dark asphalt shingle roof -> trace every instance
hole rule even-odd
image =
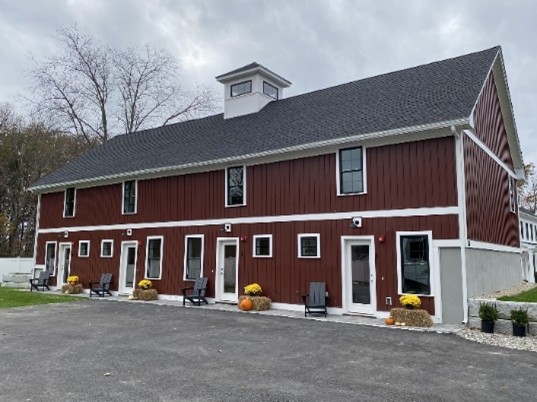
[[[279,149],[375,132],[468,118],[500,47],[490,49],[450,59],[356,81],[272,102],[256,113],[225,120],[221,114],[115,137],[101,146],[85,154],[36,182],[32,187],[51,186],[80,181],[90,181],[94,178],[112,176],[145,170],[200,163]]]

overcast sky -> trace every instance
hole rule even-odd
[[[517,126],[525,162],[537,161],[537,0],[459,0],[441,1],[417,0],[413,1],[347,0],[189,0],[0,0],[0,102],[20,103],[16,95],[23,94],[30,84],[25,72],[31,65],[31,55],[39,60],[57,52],[59,43],[53,38],[57,27],[77,25],[80,31],[114,47],[141,46],[146,44],[167,49],[181,61],[183,86],[189,87],[196,83],[214,86],[216,91],[223,92],[213,77],[254,61],[260,63],[294,83],[283,95],[295,95],[367,77],[485,49],[498,45],[502,46]]]

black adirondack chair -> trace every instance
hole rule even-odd
[[[96,294],[100,297],[104,297],[106,295],[112,296],[110,289],[109,290],[112,277],[112,274],[108,273],[102,273],[101,277],[99,282],[95,282],[89,281],[90,297],[92,297],[92,294]]]
[[[307,314],[322,314],[326,317],[327,313],[326,300],[327,299],[326,292],[326,284],[323,282],[310,282],[310,290],[308,294],[302,295],[303,300],[305,307],[305,317],[307,317]]]
[[[190,301],[193,304],[199,306],[201,305],[201,301],[208,305],[208,302],[205,297],[205,293],[207,288],[207,284],[208,278],[206,277],[200,277],[194,282],[194,286],[182,288],[183,300],[183,306],[187,305],[186,304],[186,300]],[[190,292],[186,293],[190,290]]]
[[[31,292],[35,288],[38,292],[40,287],[43,292],[45,289],[50,290],[49,285],[48,287],[49,283],[50,275],[48,271],[41,271],[38,278],[34,278],[29,280],[30,284],[30,290]]]

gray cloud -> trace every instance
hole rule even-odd
[[[247,1],[243,0],[152,1],[118,0],[76,0],[20,1],[0,0],[0,101],[17,102],[16,95],[25,91],[29,84],[23,72],[31,66],[30,53],[39,59],[57,52],[58,46],[53,37],[56,27],[77,24],[79,29],[114,47],[153,45],[166,48],[181,60],[185,88],[200,83],[213,86],[217,92],[221,89],[214,76],[254,61],[259,62],[293,82],[285,96],[290,96],[350,81],[501,45],[503,50],[514,109],[525,160],[537,162],[537,112],[537,76],[533,73],[537,64],[537,50],[535,42],[537,35],[537,4],[533,0],[503,1],[430,1],[422,0],[406,1],[294,0]]]

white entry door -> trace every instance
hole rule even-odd
[[[217,252],[216,261],[217,265],[216,282],[216,290],[215,294],[217,301],[232,302],[237,302],[238,298],[238,267],[239,243],[237,238],[219,238],[217,241]]]
[[[137,256],[137,251],[138,241],[126,241],[122,242],[121,249],[119,283],[118,294],[131,294],[135,287],[135,276]]]
[[[369,236],[357,237],[342,237],[342,249],[343,305],[343,310],[350,313],[369,314],[374,314],[376,311],[376,284],[375,261],[374,238]]]
[[[59,259],[57,279],[57,287],[59,288],[63,285],[67,283],[67,279],[70,274],[70,269],[71,247],[71,243],[60,243],[59,248]]]

